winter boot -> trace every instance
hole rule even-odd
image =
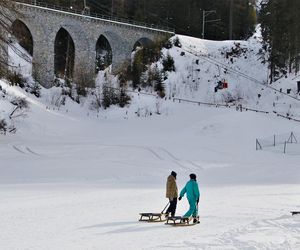
[[[199,218],[200,217],[194,217],[193,222],[194,223],[200,223]]]

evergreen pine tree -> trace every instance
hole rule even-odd
[[[280,77],[288,72],[299,72],[299,65],[300,61],[299,54],[299,42],[300,38],[299,21],[299,16],[298,11],[300,6],[300,2],[295,0],[288,0],[284,1],[276,0],[270,0],[267,2],[262,2],[260,16],[261,26],[263,38],[263,46],[265,50],[269,55],[268,60],[270,71],[270,82],[276,81]]]

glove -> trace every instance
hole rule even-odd
[[[181,195],[178,199],[180,201],[182,199]]]

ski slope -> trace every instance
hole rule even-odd
[[[291,216],[290,211],[300,210],[299,198],[300,194],[300,146],[296,145],[298,154],[283,154],[281,149],[255,151],[255,139],[293,132],[300,136],[300,128],[298,123],[279,118],[274,115],[251,112],[238,112],[233,108],[207,107],[184,103],[174,103],[172,99],[160,100],[152,95],[132,94],[132,104],[122,109],[115,107],[98,112],[89,110],[89,98],[78,105],[67,98],[65,106],[55,106],[54,101],[60,96],[60,88],[42,89],[42,97],[38,99],[19,88],[9,86],[4,81],[0,82],[7,95],[0,97],[0,117],[6,118],[13,107],[8,101],[15,96],[25,97],[31,105],[27,118],[16,120],[18,133],[0,137],[0,249],[11,250],[67,250],[124,249],[128,250],[153,249],[249,250],[260,249],[267,250],[300,249],[300,216]],[[166,204],[165,187],[167,177],[172,170],[176,171],[179,190],[184,186],[190,173],[196,173],[201,193],[199,212],[201,224],[191,227],[172,227],[159,223],[138,223],[139,212],[160,212]],[[196,59],[192,55],[180,56],[182,50],[174,47],[170,52],[176,60],[177,72],[170,74],[166,84],[168,94],[195,100],[223,102],[224,92],[213,94],[214,76],[218,69],[204,61],[200,61],[202,69],[200,89],[195,89],[192,81],[179,85],[180,81],[188,76]],[[292,103],[291,113],[296,116],[299,109],[295,103],[289,99],[271,91],[263,91],[262,99],[257,102],[256,96],[261,87],[254,87],[253,83],[247,82],[240,84],[240,76],[225,75],[231,86],[236,86],[243,97],[242,104],[273,111],[272,101],[282,102],[281,111],[286,113]],[[219,57],[220,50],[229,49],[234,42],[214,42],[184,37],[180,37],[184,46],[210,55],[221,61],[226,59]],[[239,58],[234,66],[242,70],[251,69],[260,80],[264,79],[266,69],[256,63],[256,56],[247,59]],[[189,207],[185,197],[178,205],[177,214],[182,215]],[[233,95],[236,88],[229,88]],[[158,109],[161,115],[155,114]]]

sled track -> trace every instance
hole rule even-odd
[[[124,148],[122,147],[127,147],[145,150],[149,152],[157,159],[161,161],[169,161],[173,163],[183,169],[187,170],[191,170],[191,167],[187,166],[185,165],[187,164],[182,163],[183,161],[175,156],[170,152],[164,148],[162,147],[157,147],[153,148],[149,146],[129,145],[114,145],[104,144],[100,146],[111,147],[119,147]],[[202,167],[197,165],[191,161],[187,160],[186,162],[195,167],[198,169],[202,169]]]
[[[189,160],[188,162],[195,167],[201,170],[203,170],[203,167],[199,165],[198,165],[195,163]]]
[[[39,156],[41,155],[37,153],[33,151],[33,150],[26,146],[25,148],[24,146],[25,150],[22,148],[23,149],[19,148],[22,146],[18,145],[12,145],[12,148],[16,150],[18,152],[22,154],[28,155],[28,153],[31,155]]]
[[[168,151],[165,149],[161,147],[157,148],[160,152],[158,154],[155,150],[149,147],[145,147],[145,149],[147,149],[149,151],[159,159],[163,161],[167,159],[159,154],[161,152],[163,152],[168,156],[169,160],[183,169],[187,169],[187,167],[183,165],[179,162],[180,160],[173,155]]]
[[[27,154],[25,152],[20,149],[15,145],[11,146],[17,151],[20,153],[25,154]]]
[[[211,247],[222,247],[226,249],[231,246],[243,246],[244,249],[271,249],[275,250],[288,249],[298,249],[300,240],[300,226],[299,222],[295,224],[295,222],[293,218],[289,216],[283,216],[273,219],[267,219],[253,222],[241,228],[229,231],[225,233],[220,237],[216,241]],[[258,235],[258,239],[272,233],[272,231],[281,235],[282,236],[281,243],[277,242],[270,242],[251,241],[239,240],[245,236],[250,235],[254,233]],[[266,228],[268,230],[266,233]],[[295,240],[290,240],[292,238]]]
[[[142,147],[145,149],[152,153],[152,154],[160,160],[164,160],[164,158],[163,158],[159,155],[152,149],[149,147]]]
[[[170,152],[164,148],[162,147],[158,147],[159,152],[155,152],[154,150],[148,147],[146,148],[161,160],[169,160],[178,166],[185,170],[191,170],[191,168],[185,165],[183,161],[175,156]],[[199,166],[196,164],[189,160],[185,162],[187,162],[198,169],[204,169],[200,166]],[[158,154],[161,153],[166,154],[167,158],[160,155]]]
[[[172,162],[180,167],[185,170],[189,169],[191,168],[189,168],[177,161],[173,160]]]
[[[27,151],[32,154],[39,156],[41,155],[37,153],[32,150],[28,147],[26,147]]]
[[[179,159],[172,154],[164,148],[160,147],[159,149],[163,151],[168,155],[171,157],[169,158],[173,158],[172,159],[177,161],[181,160]]]

